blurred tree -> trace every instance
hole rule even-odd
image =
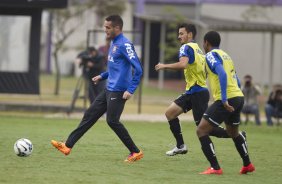
[[[163,9],[163,13],[169,12],[168,19],[165,23],[166,23],[166,36],[165,43],[164,45],[160,45],[160,49],[164,49],[164,53],[165,55],[164,57],[165,63],[174,63],[178,61],[178,55],[179,47],[181,46],[178,40],[178,29],[177,29],[179,24],[184,22],[185,21],[185,17],[179,13],[176,9],[170,6],[165,6]],[[177,78],[179,73],[181,76],[183,72],[174,70],[165,70],[165,75],[170,78],[174,76],[175,77]]]
[[[177,55],[179,48],[180,44],[178,40],[178,31],[177,29],[179,24],[184,22],[185,18],[183,15],[179,14],[177,10],[174,8],[170,6],[165,6],[163,9],[163,13],[168,12],[169,12],[169,17],[173,18],[173,20],[167,21],[166,24],[166,41],[165,45],[160,45],[160,48],[165,50],[165,62],[168,63],[175,62],[175,55]]]
[[[106,1],[102,0],[69,0],[69,4],[68,8],[64,9],[59,9],[49,10],[50,14],[50,17],[52,17],[52,23],[51,27],[53,28],[52,32],[53,32],[52,42],[54,47],[53,50],[52,55],[54,59],[55,67],[55,85],[54,94],[59,95],[61,72],[59,62],[59,52],[63,50],[65,41],[84,23],[83,14],[88,10],[94,9],[96,6],[96,14],[98,15],[100,22],[107,15],[116,13],[117,14],[121,14],[125,9],[125,0],[110,0]]]
[[[51,21],[53,30],[52,29],[53,34],[52,36],[53,50],[52,55],[54,59],[55,69],[55,85],[54,94],[57,95],[59,94],[60,84],[61,72],[59,62],[59,53],[63,48],[65,42],[79,27],[83,22],[83,14],[87,9],[91,8],[95,5],[86,3],[81,4],[77,1],[73,0],[70,0],[68,8],[64,9],[62,9],[50,10],[50,17],[52,17]]]
[[[98,25],[100,25],[101,26],[103,22],[102,23],[103,17],[104,17],[110,14],[120,14],[125,11],[126,7],[125,0],[106,0],[108,1],[102,0],[96,0],[97,7],[95,12],[100,19],[98,19]]]

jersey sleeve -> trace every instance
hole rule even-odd
[[[195,59],[194,50],[188,45],[184,44],[179,50],[179,58],[184,57],[188,57],[189,59],[189,64],[190,64],[194,63]]]
[[[227,100],[227,75],[222,65],[217,65],[215,68],[216,74],[218,75],[220,84],[221,92],[221,98],[222,102],[226,102]]]
[[[109,74],[108,73],[107,71],[100,74],[100,76],[102,77],[102,81],[103,80],[107,79]]]
[[[235,74],[237,82],[239,88],[241,88],[241,83],[239,78],[236,72]]]
[[[135,51],[134,46],[130,43],[124,43],[123,49],[121,51],[123,55],[126,59],[128,61],[129,61],[134,70],[133,72],[133,76],[131,81],[127,89],[128,92],[132,94],[134,93],[138,86],[141,80],[142,74],[143,74],[143,70],[141,64],[141,63]]]
[[[221,92],[221,98],[222,102],[226,102],[227,100],[227,94],[226,96],[227,88],[227,76],[222,64],[223,64],[223,62],[221,58],[216,54],[218,53],[210,52],[206,55],[206,60],[207,64],[211,71],[217,75],[218,75],[219,80],[220,84]]]

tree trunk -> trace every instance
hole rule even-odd
[[[54,95],[59,95],[60,85],[60,80],[61,76],[60,73],[60,69],[58,61],[58,55],[56,51],[55,51],[53,55],[54,56],[55,68],[56,73],[55,80],[55,84]]]

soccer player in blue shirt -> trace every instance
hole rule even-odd
[[[142,158],[143,158],[143,153],[138,148],[133,141],[127,130],[120,121],[120,117],[123,111],[125,103],[132,96],[139,84],[143,73],[141,64],[136,53],[133,44],[122,34],[123,20],[119,15],[112,15],[105,18],[104,27],[107,39],[112,40],[109,51],[108,58],[108,70],[101,74],[92,78],[93,82],[97,83],[102,80],[107,80],[107,84],[106,89],[99,94],[96,99],[86,111],[79,125],[69,136],[66,142],[60,142],[53,140],[51,142],[53,146],[66,155],[68,155],[75,144],[96,122],[103,114],[107,112],[107,116],[106,120],[108,124],[128,149],[130,153],[125,161],[128,162],[133,162]]]
[[[243,166],[240,171],[240,174],[246,174],[255,170],[255,168],[251,162],[249,157],[246,140],[243,136],[239,134],[240,115],[244,102],[244,96],[240,88],[240,83],[235,70],[234,64],[230,56],[225,52],[219,48],[221,39],[219,33],[215,31],[210,31],[204,35],[204,48],[206,53],[206,69],[212,94],[215,102],[206,110],[197,128],[197,132],[202,148],[202,150],[207,159],[210,163],[210,168],[199,174],[214,174],[221,175],[223,172],[218,163],[215,153],[213,143],[208,135],[223,122],[225,123],[227,132],[233,140],[235,146],[243,161]]]

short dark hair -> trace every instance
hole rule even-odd
[[[248,74],[243,77],[246,78],[252,79],[252,76]]]
[[[106,21],[111,21],[113,26],[113,27],[118,26],[119,26],[122,31],[123,26],[123,22],[122,18],[118,15],[111,15],[105,18]]]
[[[206,41],[213,47],[219,47],[221,40],[220,34],[218,32],[214,31],[210,31],[206,33],[204,37],[204,41]]]
[[[87,48],[87,51],[90,52],[96,51],[96,48],[92,46],[91,46]]]
[[[178,30],[181,28],[186,28],[184,29],[188,32],[187,33],[191,32],[193,36],[193,40],[195,38],[197,33],[196,28],[197,27],[193,24],[181,23],[183,24],[179,24],[178,26]]]

